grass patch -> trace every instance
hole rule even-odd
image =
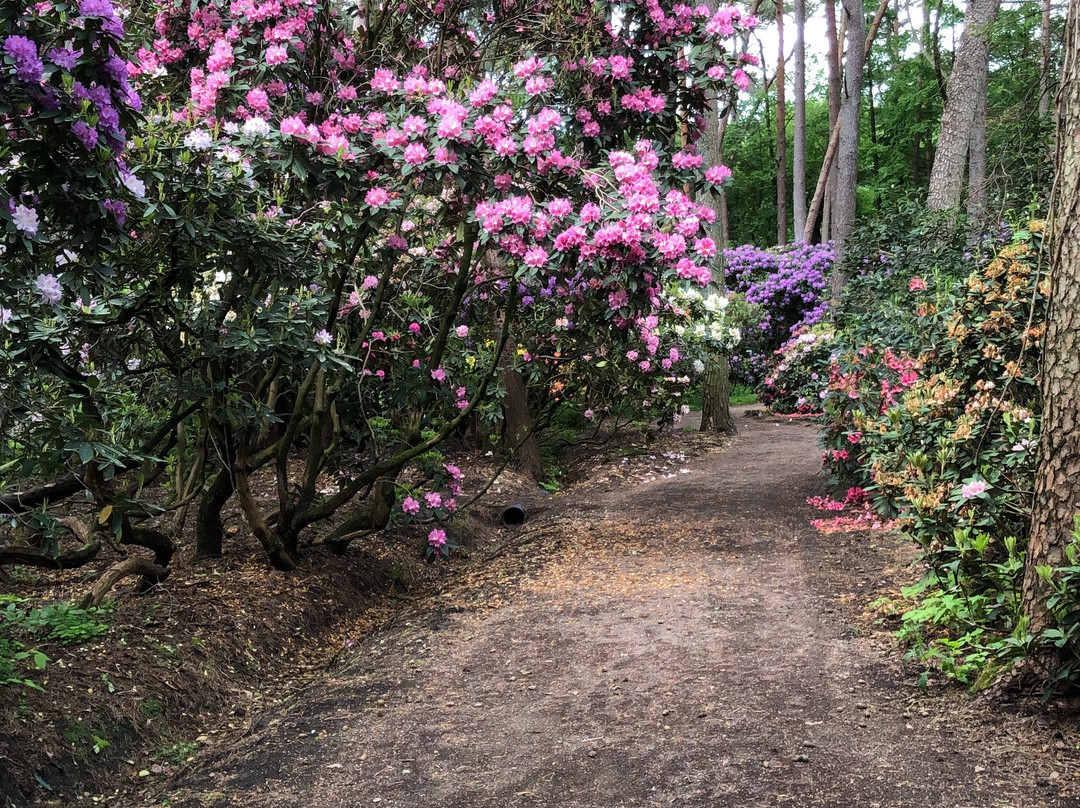
[[[730,397],[730,405],[747,405],[757,403],[757,397],[754,388],[748,385],[742,384],[736,384],[732,386]]]

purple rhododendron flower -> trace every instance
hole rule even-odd
[[[123,224],[126,219],[126,206],[124,202],[120,200],[114,200],[108,199],[103,201],[103,207],[114,216],[118,224]]]
[[[110,0],[81,0],[78,7],[80,16],[87,16],[110,17],[114,15],[114,9]]]
[[[43,76],[44,66],[38,55],[36,43],[26,37],[13,35],[7,37],[4,44],[4,52],[14,60],[17,77],[22,81],[33,84],[39,84]]]
[[[71,125],[73,133],[87,150],[93,150],[97,145],[99,137],[96,129],[88,125],[82,121],[77,121]]]
[[[74,51],[67,48],[63,49],[58,49],[54,48],[48,52],[47,57],[54,64],[66,70],[72,70],[75,66],[80,55],[82,55],[82,51]]]

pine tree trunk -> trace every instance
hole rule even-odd
[[[860,113],[865,57],[864,43],[865,35],[865,14],[861,0],[842,0],[847,20],[847,59],[845,68],[842,102],[838,124],[840,128],[840,139],[837,152],[837,189],[834,201],[831,225],[836,257],[834,266],[841,267],[843,259],[844,243],[853,226],[856,212],[856,196],[858,180],[859,134]],[[838,298],[844,275],[833,271],[833,299]]]
[[[1000,6],[1000,0],[969,0],[965,20],[965,27],[960,39],[952,71],[948,81],[945,102],[930,181],[927,204],[931,209],[945,210],[959,207],[962,195],[964,172],[980,97],[985,105],[985,91],[980,93],[980,88],[985,87],[989,65],[989,44],[990,30]]]
[[[796,38],[794,50],[793,149],[793,171],[792,204],[795,239],[802,239],[806,225],[807,211],[806,164],[806,114],[805,81],[806,67],[805,44],[805,23],[806,17],[805,0],[795,0],[794,7]]]
[[[1080,0],[1069,0],[1064,55],[1058,94],[1057,146],[1055,164],[1057,183],[1050,219],[1052,247],[1048,320],[1041,373],[1043,402],[1041,457],[1036,477],[1032,528],[1027,550],[1022,596],[1023,609],[1030,620],[1029,630],[1035,634],[1053,624],[1053,617],[1045,606],[1049,588],[1038,572],[1040,567],[1061,566],[1076,515],[1080,512],[1080,486],[1077,482],[1080,471],[1080,139],[1076,138],[1080,128]],[[1048,660],[1052,669],[1059,660]]]
[[[1052,68],[1051,61],[1051,0],[1042,0],[1040,39],[1040,82],[1039,115],[1040,119],[1045,119],[1049,113],[1052,94],[1051,84],[1052,80],[1051,72]]]
[[[836,175],[833,169],[842,131],[830,114],[830,137],[816,185],[815,191],[808,208],[806,221],[802,236],[804,242],[813,243],[817,234],[817,241],[827,241],[830,230],[831,197],[835,196],[830,179]],[[868,57],[876,34],[882,22],[890,0],[881,0],[870,29],[866,35],[862,51],[863,64]],[[827,10],[830,5],[826,3]]]
[[[970,135],[968,154],[968,184],[967,213],[972,232],[972,241],[976,240],[984,217],[987,197],[987,111],[988,73],[980,74],[979,86],[976,91],[976,103]]]
[[[835,0],[825,0],[827,47],[827,95],[829,110],[829,133],[837,132],[841,104],[842,82],[842,59],[837,22]],[[831,238],[832,232],[831,226],[832,212],[836,188],[836,160],[826,164],[828,169],[823,166],[822,170],[825,174],[825,183],[821,199],[820,241],[824,242]]]
[[[778,62],[776,72],[776,159],[777,178],[776,183],[777,215],[777,246],[783,246],[788,243],[786,182],[787,176],[786,98],[785,85],[784,27],[783,22],[784,7],[783,0],[776,0],[776,14],[778,45]]]
[[[702,415],[700,432],[712,431],[730,435],[736,434],[737,430],[730,412],[730,371],[729,360],[726,355],[715,355],[707,361],[705,369],[702,375],[703,399]]]

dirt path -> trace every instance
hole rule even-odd
[[[739,418],[740,435],[730,444],[650,482],[621,481],[615,468],[570,497],[571,510],[547,527],[559,549],[536,572],[507,584],[500,607],[449,613],[430,600],[359,644],[350,658],[279,711],[263,716],[249,734],[226,751],[204,756],[170,789],[169,806],[306,806],[312,808],[384,806],[620,808],[624,806],[1080,806],[1068,792],[1073,773],[1012,739],[1021,718],[996,718],[955,694],[936,700],[920,698],[895,664],[896,654],[862,636],[855,618],[894,557],[888,542],[864,535],[820,536],[810,526],[806,497],[823,491],[813,429],[803,424]],[[551,545],[539,539],[523,546],[533,553]]]

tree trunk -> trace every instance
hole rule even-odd
[[[805,39],[806,0],[795,0],[794,9],[796,36],[794,51],[793,148],[793,171],[792,204],[794,223],[794,238],[801,239],[805,230],[807,214],[806,183],[806,119],[805,76],[806,72]]]
[[[722,357],[724,381],[722,385],[709,384],[709,367],[712,363],[708,363],[702,381],[702,417],[701,430],[706,431],[711,429],[734,434],[735,428],[730,415],[730,385],[728,381],[728,357]],[[721,120],[718,108],[719,99],[712,94],[708,97],[705,112],[705,130],[702,140],[702,150],[705,166],[719,165],[723,163],[723,146],[727,125],[734,113],[737,96],[733,93],[730,97],[727,113]],[[711,229],[710,235],[718,242],[719,260],[713,265],[712,282],[723,293],[726,288],[722,250],[728,246],[726,194],[706,191],[700,201],[717,211],[717,222]],[[709,0],[709,8],[715,10],[718,6],[718,0]],[[757,10],[758,0],[754,1],[751,13]]]
[[[1055,623],[1047,607],[1048,585],[1039,572],[1040,568],[1062,566],[1076,515],[1080,512],[1080,486],[1076,485],[1080,465],[1080,279],[1080,139],[1076,138],[1080,128],[1080,0],[1070,0],[1066,25],[1064,61],[1060,75],[1055,166],[1056,186],[1050,221],[1052,247],[1048,319],[1041,371],[1043,406],[1040,461],[1036,476],[1032,528],[1026,555],[1022,599],[1024,611],[1030,620],[1029,631],[1035,635]],[[1060,660],[1049,659],[1051,669]]]
[[[965,18],[965,27],[960,39],[952,71],[947,84],[946,97],[931,176],[927,200],[928,207],[935,210],[945,210],[959,207],[962,195],[964,171],[980,96],[985,104],[985,91],[980,94],[980,88],[986,86],[989,63],[989,35],[1000,5],[1000,0],[969,0]]]
[[[228,500],[232,496],[234,489],[230,468],[220,468],[200,498],[195,525],[195,560],[220,557],[222,553],[223,543],[223,525],[221,517],[221,511]]]
[[[813,197],[808,209],[806,222],[802,240],[810,244],[817,232],[819,241],[827,241],[830,231],[830,221],[831,199],[836,193],[830,189],[830,179],[834,177],[833,167],[839,145],[841,129],[832,115],[830,101],[830,138]],[[872,24],[863,43],[862,56],[864,65],[891,0],[881,0]],[[828,1],[825,9],[829,8]]]
[[[880,182],[880,168],[879,149],[874,92],[874,83],[872,69],[873,61],[868,59],[866,63],[866,75],[868,110],[868,123],[871,142],[871,149],[873,182],[875,189],[875,209],[880,211],[881,207]]]
[[[841,49],[837,24],[835,0],[825,0],[827,48],[827,95],[829,110],[829,133],[837,132],[841,105],[842,65]],[[820,241],[825,243],[831,236],[832,203],[835,198],[835,160],[823,162],[822,171],[824,181],[819,206],[821,219],[820,232]]]
[[[1049,113],[1052,93],[1051,85],[1052,79],[1051,72],[1052,68],[1051,61],[1051,0],[1042,0],[1040,38],[1040,82],[1039,115],[1040,119],[1045,119]]]
[[[106,594],[123,578],[133,575],[142,575],[145,579],[163,579],[167,574],[166,570],[143,558],[133,556],[116,563],[108,569],[94,585],[90,592],[77,604],[78,608],[87,609],[99,607],[103,601]]]
[[[533,481],[538,482],[543,478],[543,472],[538,442],[533,432],[533,424],[529,411],[526,385],[521,375],[513,366],[514,343],[507,340],[500,362],[501,366],[500,373],[506,395],[503,404],[504,423],[503,428],[506,445],[509,450],[516,450],[512,464],[517,469],[530,477]]]
[[[776,188],[777,210],[777,246],[784,246],[788,243],[786,182],[787,172],[786,102],[785,83],[784,27],[783,22],[784,9],[783,0],[776,0],[776,15],[778,46],[778,61],[776,71],[776,165],[777,173]]]
[[[837,152],[837,193],[833,203],[832,234],[835,245],[835,257],[833,279],[833,299],[838,298],[844,275],[836,269],[842,265],[845,240],[853,227],[856,211],[856,195],[858,180],[858,158],[860,114],[865,55],[864,43],[865,33],[865,15],[861,0],[842,0],[847,22],[847,59],[845,69],[842,103],[839,120],[840,136]]]
[[[731,435],[736,434],[737,430],[730,412],[730,369],[728,357],[724,355],[715,355],[708,360],[702,376],[703,396],[702,418],[700,432],[713,431]]]
[[[967,212],[969,223],[972,229],[972,242],[976,241],[985,215],[987,191],[987,111],[988,73],[982,73],[980,77],[979,85],[976,90],[976,103],[970,135],[968,151],[968,185]]]

